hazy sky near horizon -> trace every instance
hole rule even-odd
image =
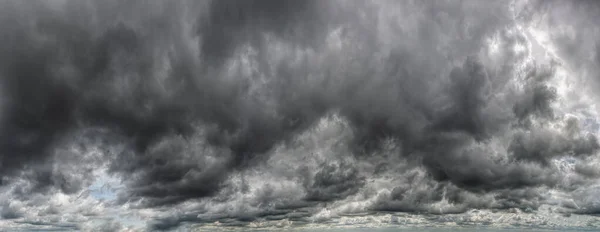
[[[376,214],[380,223],[399,223],[395,212],[429,214],[460,220],[452,215],[470,214],[469,222],[510,222],[515,218],[498,213],[532,212],[540,224],[555,223],[569,215],[594,215],[600,213],[600,145],[597,140],[600,124],[600,23],[600,1],[522,0],[364,0],[248,0],[156,1],[88,0],[0,1],[0,230],[51,229],[93,231],[143,231],[187,229],[197,225],[272,226],[337,223],[352,215]],[[600,226],[600,222],[577,222],[570,225]]]

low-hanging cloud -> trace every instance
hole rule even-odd
[[[0,217],[13,225],[44,223],[94,230],[112,231],[128,228],[130,222],[116,221],[105,216],[120,208],[127,217],[143,217],[150,230],[167,230],[181,226],[216,222],[228,225],[244,225],[259,221],[323,222],[340,216],[374,212],[463,213],[474,209],[535,211],[548,204],[561,213],[594,214],[599,208],[589,198],[598,183],[597,109],[592,106],[599,73],[598,27],[592,23],[600,8],[595,2],[527,1],[404,1],[251,1],[180,1],[176,2],[108,1],[3,2],[0,19],[0,51]],[[112,200],[96,200],[87,189],[101,178],[121,181]],[[95,219],[105,222],[102,226],[82,221]],[[51,221],[62,213],[69,221]],[[74,216],[86,211],[84,219]]]

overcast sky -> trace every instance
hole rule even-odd
[[[433,214],[429,220],[465,220],[453,215],[479,215],[468,219],[477,223],[513,223],[513,216],[497,216],[502,213],[531,212],[530,219],[546,225],[600,226],[599,220],[584,216],[600,213],[600,145],[597,140],[600,127],[600,25],[600,1],[509,0],[371,0],[263,0],[165,1],[79,0],[27,1],[0,1],[0,229],[9,231],[43,229],[95,231],[147,231],[216,226],[285,226],[339,223],[353,215],[360,220],[389,224],[397,223],[396,213]]]

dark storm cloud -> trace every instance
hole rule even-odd
[[[3,43],[5,54],[11,54],[2,65],[4,93],[7,99],[3,109],[3,171],[7,176],[11,170],[18,169],[31,162],[43,163],[50,157],[55,142],[69,130],[80,125],[97,125],[111,128],[132,140],[133,155],[124,154],[118,159],[127,165],[116,163],[114,169],[118,171],[144,173],[136,185],[147,183],[137,195],[147,196],[157,194],[160,198],[169,196],[151,190],[153,185],[160,186],[181,180],[194,166],[172,166],[171,160],[153,160],[154,155],[148,149],[163,140],[162,136],[189,136],[194,130],[191,124],[199,121],[214,125],[208,136],[208,142],[235,153],[229,162],[232,167],[238,166],[256,154],[264,152],[304,123],[290,124],[290,114],[281,118],[261,112],[260,102],[246,99],[246,83],[228,84],[219,77],[220,73],[205,72],[195,68],[194,57],[202,55],[204,61],[226,59],[229,53],[217,54],[215,52],[227,52],[244,43],[251,37],[260,37],[263,30],[280,35],[298,20],[319,18],[320,14],[309,15],[318,7],[312,2],[276,1],[271,4],[263,2],[248,2],[241,5],[219,1],[210,3],[209,20],[196,16],[201,28],[201,53],[188,57],[184,54],[166,55],[172,67],[163,83],[157,83],[153,73],[161,71],[155,62],[162,58],[155,55],[170,45],[180,46],[187,41],[174,35],[158,48],[154,42],[160,31],[164,33],[176,32],[180,22],[172,20],[145,29],[144,23],[152,22],[152,18],[146,15],[133,16],[134,21],[119,22],[110,18],[112,13],[120,16],[139,4],[109,2],[106,7],[90,6],[85,3],[65,3],[78,11],[64,16],[47,9],[45,5],[34,7],[42,13],[33,17],[31,8],[18,5],[15,10],[30,14],[34,27],[16,26],[13,31],[3,30],[12,39]],[[217,173],[198,178],[217,177],[211,185],[184,196],[193,197],[209,195],[218,189],[218,181],[226,175],[228,166]],[[91,24],[72,22],[85,12],[115,23]],[[293,30],[300,34],[313,35],[322,26],[316,22],[298,26],[309,31]],[[41,169],[35,175],[41,187],[55,182]],[[190,153],[176,144],[172,144],[173,150],[162,151],[158,156],[169,156],[180,153]],[[165,14],[178,12],[161,4],[153,4]],[[226,42],[230,37],[240,41]],[[170,93],[161,93],[159,88],[163,88]],[[194,152],[191,157],[202,155]],[[231,31],[240,35],[228,35]]]
[[[357,169],[347,164],[342,163],[338,165],[332,164],[326,164],[314,176],[312,184],[306,186],[308,190],[308,194],[305,198],[309,201],[331,201],[336,199],[343,198],[356,193],[360,187],[364,186],[364,177],[360,177]]]
[[[547,117],[554,117],[553,111],[550,105],[552,103],[557,99],[556,90],[552,87],[549,86],[545,83],[555,74],[554,65],[548,66],[536,66],[531,69],[528,74],[525,81],[526,85],[526,96],[513,106],[513,111],[516,117],[527,122],[530,116]]]
[[[58,53],[50,46],[39,43],[29,36],[26,25],[3,29],[7,39],[1,44],[4,56],[2,63],[2,83],[4,98],[3,108],[1,144],[2,156],[1,167],[3,175],[9,174],[16,169],[20,169],[25,162],[42,162],[49,154],[49,149],[57,136],[68,128],[72,119],[71,110],[74,105],[74,91],[53,77],[52,73]],[[5,20],[2,24],[8,24]]]
[[[483,120],[493,120],[493,118],[485,116],[483,110],[488,100],[488,96],[490,89],[489,77],[484,67],[472,58],[467,58],[462,68],[454,68],[449,75],[450,81],[449,94],[453,105],[445,112],[441,112],[442,117],[434,123],[433,127],[441,132],[461,131],[469,134],[478,139],[482,139],[488,137],[490,133],[489,130],[494,128],[485,128],[488,127],[494,127],[498,122],[491,121],[487,122]]]
[[[593,154],[600,148],[597,141],[596,137],[592,135],[567,138],[548,131],[534,131],[526,134],[518,132],[509,146],[509,151],[513,153],[514,157],[519,160],[531,160],[539,162],[543,164],[548,165],[549,160],[555,156],[568,155],[576,157]]]
[[[255,194],[233,210],[206,217],[197,216],[212,211],[209,205],[157,219],[154,229],[170,229],[182,224],[233,220],[232,224],[271,218],[306,220],[328,204],[375,195],[365,190],[373,179],[396,175],[389,194],[382,194],[369,209],[390,211],[458,213],[473,208],[536,208],[545,201],[538,188],[574,189],[599,175],[583,163],[575,168],[580,175],[567,182],[553,162],[566,156],[583,161],[595,155],[600,147],[595,136],[581,128],[579,119],[566,119],[556,112],[554,103],[561,100],[551,82],[556,75],[556,63],[545,65],[529,61],[527,37],[517,29],[509,3],[498,1],[481,2],[414,1],[401,4],[391,1],[357,3],[340,1],[215,1],[163,3],[140,1],[41,3],[7,2],[0,20],[0,35],[7,39],[0,44],[0,93],[3,99],[0,109],[0,175],[6,187],[19,176],[29,183],[10,190],[22,200],[35,193],[58,189],[66,194],[76,194],[92,182],[91,171],[105,164],[124,181],[126,186],[116,202],[157,209],[196,202],[216,204],[236,201],[238,194]],[[347,148],[327,152],[335,153],[311,166],[309,160],[283,172],[265,164],[278,149],[298,149],[302,152],[326,153],[321,146],[302,151],[306,144],[295,141],[304,133],[313,133],[314,125],[331,113],[339,116],[352,132],[348,142],[334,145]],[[289,181],[299,181],[297,198],[285,196],[275,187],[246,181],[245,173],[281,175]],[[406,171],[408,166],[423,167],[426,172],[419,183]],[[76,156],[97,145],[106,154],[102,157]],[[18,217],[19,210],[9,205],[2,207],[2,217]],[[440,212],[430,205],[446,200],[455,205]],[[392,143],[400,149],[384,154],[386,143]],[[231,179],[240,174],[243,184],[235,185]],[[497,52],[489,43],[498,40]],[[560,42],[567,52],[570,43]],[[121,226],[111,224],[107,231]]]
[[[211,151],[211,147],[193,146],[193,140],[191,144],[182,137],[174,136],[166,139],[155,145],[146,152],[144,159],[137,158],[135,153],[123,154],[118,158],[124,161],[113,165],[114,170],[123,170],[131,172],[130,187],[131,194],[125,200],[134,200],[138,197],[144,197],[151,205],[177,202],[185,199],[208,196],[219,190],[220,183],[227,175],[228,167],[226,166],[229,155],[229,151],[216,149]]]
[[[202,37],[200,46],[202,53],[202,57],[210,63],[220,64],[240,46],[246,43],[257,45],[264,42],[261,37],[270,34],[289,39],[298,45],[311,46],[325,35],[322,29],[328,22],[325,17],[328,2],[310,0],[306,1],[275,0],[259,1],[254,0],[241,2],[226,0],[224,1],[210,1],[208,15],[199,22],[199,33]]]
[[[134,136],[142,136],[136,140],[137,152],[144,152],[143,156],[130,152],[130,160],[125,159],[123,163],[129,167],[123,169],[115,166],[115,170],[142,173],[131,187],[133,195],[157,200],[153,204],[159,204],[212,195],[219,190],[220,183],[232,169],[247,165],[278,142],[287,138],[294,132],[309,125],[312,120],[317,118],[313,115],[305,116],[296,109],[292,112],[279,112],[275,115],[267,112],[269,107],[248,92],[251,82],[239,78],[245,73],[235,73],[233,82],[229,82],[222,76],[224,71],[205,71],[192,67],[197,65],[188,60],[173,70],[173,79],[181,78],[180,88],[173,99],[167,99],[150,112],[147,120],[138,120],[129,116],[127,112],[120,112],[121,106],[100,106],[100,112],[92,111],[90,118],[105,120],[113,118],[117,123],[117,127]],[[200,47],[202,59],[209,66],[216,65],[225,69],[225,60],[234,54],[236,48],[251,40],[257,40],[263,43],[264,33],[283,34],[282,30],[295,26],[297,16],[303,19],[322,17],[309,9],[317,8],[313,2],[277,1],[270,4],[260,1],[241,4],[223,1],[210,2],[208,19],[200,18]],[[179,140],[189,139],[189,133],[194,132],[190,125],[197,122],[208,124],[206,131],[206,146],[219,146],[216,157],[221,160],[219,164],[205,164],[189,161],[201,159],[208,154],[199,147],[197,151],[181,145],[181,141],[173,143],[171,139],[159,138],[163,135],[182,136]],[[310,29],[306,34],[310,35],[321,32],[321,24],[309,24]],[[153,144],[164,144],[166,150],[160,151],[147,150]],[[274,110],[293,104],[289,102],[277,102]],[[152,96],[141,95],[140,99],[153,100]],[[133,105],[134,110],[141,105]],[[292,35],[291,40],[298,39]]]

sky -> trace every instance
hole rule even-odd
[[[177,1],[69,0],[32,1],[0,0],[0,230],[13,231],[179,231],[264,228],[355,226],[535,225],[546,228],[600,228],[600,197],[600,105],[600,23],[600,1],[525,0],[354,0],[225,0]]]

